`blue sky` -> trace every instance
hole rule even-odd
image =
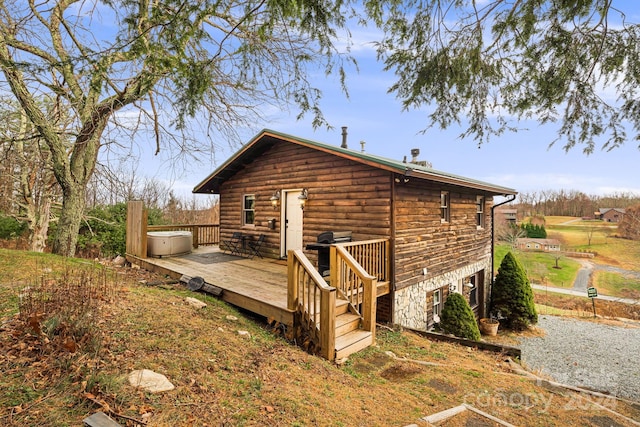
[[[591,155],[585,155],[579,146],[566,153],[561,142],[549,148],[549,143],[556,138],[554,126],[540,126],[534,121],[520,123],[521,130],[516,133],[506,133],[479,147],[473,139],[461,140],[458,136],[463,129],[455,125],[445,130],[433,127],[422,134],[427,125],[428,108],[403,112],[399,101],[386,91],[396,79],[392,72],[383,72],[382,65],[375,60],[375,53],[370,43],[377,36],[364,30],[353,31],[354,43],[351,50],[359,63],[359,72],[352,68],[348,70],[349,100],[341,93],[338,78],[319,74],[314,77],[323,91],[322,107],[326,118],[334,128],[330,130],[312,128],[310,120],[296,121],[297,111],[270,111],[265,121],[240,131],[245,143],[263,128],[267,128],[326,143],[341,145],[341,126],[348,126],[349,149],[361,150],[360,141],[366,141],[365,150],[370,153],[396,159],[409,158],[411,148],[420,148],[420,159],[430,161],[436,169],[513,188],[520,192],[528,192],[553,189],[578,190],[590,195],[603,195],[622,192],[630,192],[640,195],[640,175],[637,170],[640,163],[640,151],[637,141],[628,141],[623,147],[607,152],[598,149]],[[177,194],[188,194],[192,188],[237,150],[239,146],[230,146],[228,140],[213,141],[219,148],[212,160],[196,166],[169,172],[166,163],[161,165],[147,153],[142,156],[146,174],[161,179],[173,177],[171,185]],[[640,10],[640,5],[626,8]]]

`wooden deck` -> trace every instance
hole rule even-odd
[[[222,253],[217,246],[207,246],[194,249],[192,253],[182,256],[158,258],[141,258],[130,255],[127,256],[128,260],[148,270],[166,274],[174,278],[178,279],[183,275],[194,277],[198,276],[204,278],[205,282],[222,289],[221,297],[224,301],[268,318],[272,318],[282,323],[293,324],[293,311],[287,309],[287,266],[285,261],[255,258],[251,259]]]

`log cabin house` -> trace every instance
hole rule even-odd
[[[487,315],[492,275],[492,229],[493,199],[497,196],[515,196],[516,190],[435,170],[424,162],[393,160],[346,148],[346,131],[343,127],[343,143],[341,147],[321,143],[269,130],[263,130],[193,189],[193,193],[220,194],[220,240],[228,240],[234,232],[266,237],[261,252],[267,257],[286,258],[295,252],[304,254],[312,262],[318,262],[318,251],[309,249],[321,233],[329,231],[350,232],[354,242],[382,239],[388,243],[388,277],[378,284],[374,321],[387,322],[422,330],[431,329],[449,292],[462,292],[479,318]]]

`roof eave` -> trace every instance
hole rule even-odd
[[[420,178],[451,185],[460,186],[490,193],[494,195],[500,195],[505,196],[518,194],[516,190],[511,188],[493,185],[491,184],[479,181],[473,181],[455,176],[445,176],[441,174],[432,173],[425,171],[414,169],[408,169],[406,176],[414,176]]]

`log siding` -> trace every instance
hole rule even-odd
[[[418,185],[396,185],[395,240],[395,289],[398,290],[415,284],[431,277],[437,276],[489,257],[491,248],[491,234],[490,217],[484,214],[484,228],[478,228],[476,222],[476,196],[483,195],[485,202],[485,213],[491,207],[492,196],[454,188],[446,188],[433,183],[423,182]],[[442,223],[440,219],[440,191],[450,191],[450,222]],[[427,276],[422,273],[427,268]]]
[[[308,200],[304,211],[303,240],[304,244],[315,242],[318,234],[328,230],[351,230],[355,240],[363,240],[389,237],[391,228],[391,217],[390,199],[391,189],[389,172],[295,144],[280,141],[221,185],[220,198],[221,240],[228,239],[235,230],[249,234],[266,234],[264,253],[272,257],[279,257],[281,229],[279,209],[274,210],[270,200],[275,191],[308,188]],[[242,199],[245,194],[256,194],[254,226],[242,226]],[[268,228],[268,221],[276,218],[276,229]],[[308,252],[309,257],[314,258],[316,252]]]

